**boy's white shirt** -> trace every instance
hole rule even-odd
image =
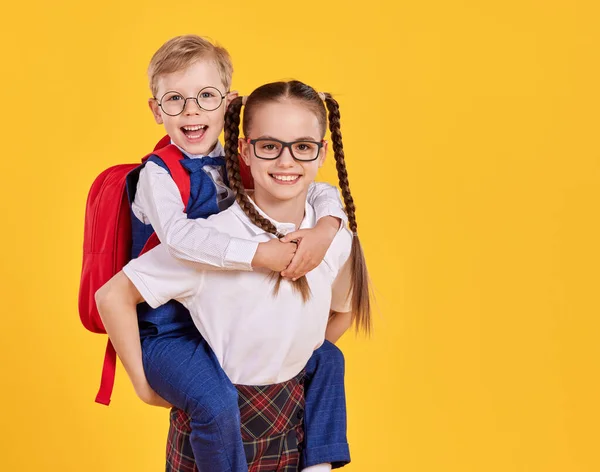
[[[127,264],[124,271],[151,307],[157,307],[173,298],[180,301],[190,312],[196,326],[214,352],[227,375],[235,384],[266,385],[286,381],[298,374],[308,361],[314,350],[322,344],[331,309],[338,312],[350,312],[349,290],[351,279],[349,257],[352,240],[351,232],[344,227],[336,235],[321,264],[307,275],[312,297],[305,303],[288,281],[282,281],[279,294],[273,295],[274,281],[266,270],[244,271],[204,270],[211,267],[179,260],[170,256],[165,245],[161,245]],[[260,243],[275,237],[254,225],[236,202],[230,208],[205,220],[205,226],[211,230],[216,228],[231,237]],[[316,214],[312,206],[307,203],[305,217],[300,228],[312,228],[316,222]],[[271,220],[280,232],[285,233],[295,230],[295,225]]]
[[[251,263],[258,247],[257,241],[232,236],[206,224],[206,219],[188,219],[185,213],[185,208],[176,184],[166,170],[149,161],[140,173],[132,209],[135,215],[145,224],[151,224],[161,242],[165,243],[170,254],[175,258],[203,264],[223,269],[234,270],[252,270]],[[309,188],[307,200],[314,208],[317,220],[328,215],[340,218],[344,223],[340,226],[344,228],[347,217],[342,208],[337,188],[325,183],[313,183]],[[224,155],[222,144],[218,142],[214,149],[208,156],[215,157]],[[204,156],[197,156],[186,153],[189,158],[199,158]],[[213,184],[215,176],[209,171]]]

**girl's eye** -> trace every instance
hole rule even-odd
[[[275,150],[275,145],[273,144],[264,144],[261,148],[267,151],[271,151]]]
[[[298,152],[303,153],[315,152],[315,146],[313,143],[305,142],[301,142],[294,145],[294,149]]]

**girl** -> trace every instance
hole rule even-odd
[[[210,271],[172,259],[165,248],[160,246],[128,264],[98,296],[99,309],[115,347],[126,330],[137,330],[135,304],[144,300],[154,307],[175,298],[188,308],[196,325],[228,377],[238,388],[245,451],[251,471],[298,470],[302,417],[311,422],[328,421],[334,428],[331,432],[340,442],[340,461],[329,450],[330,458],[320,460],[318,447],[313,456],[302,455],[309,470],[325,470],[348,463],[344,417],[342,421],[344,432],[335,431],[336,418],[331,403],[322,400],[315,391],[315,402],[303,399],[305,367],[315,349],[329,346],[325,339],[336,341],[354,320],[357,329],[370,330],[370,317],[368,279],[364,259],[356,233],[356,220],[345,167],[337,102],[328,94],[320,95],[305,84],[294,81],[268,84],[257,89],[247,98],[243,126],[245,138],[239,140],[242,157],[253,174],[255,189],[251,200],[242,187],[237,158],[239,117],[243,98],[232,101],[226,117],[226,158],[230,184],[237,193],[234,206],[207,220],[211,225],[234,236],[266,241],[315,224],[314,210],[306,201],[307,189],[325,158],[327,144],[324,140],[327,119],[323,98],[327,105],[337,168],[351,232],[344,228],[338,232],[322,263],[305,277],[293,282],[283,280],[264,271],[244,272]],[[197,411],[181,400],[176,406],[191,413],[192,430]],[[158,404],[168,405],[146,385],[142,390]],[[116,318],[127,319],[130,326],[121,325],[117,331],[112,328]],[[181,471],[187,466],[180,455],[174,462]],[[118,352],[121,358],[140,353]],[[307,442],[320,440],[308,435]],[[190,389],[198,379],[190,378]]]

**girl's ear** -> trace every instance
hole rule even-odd
[[[163,120],[160,108],[158,105],[158,101],[154,98],[149,98],[148,100],[148,104],[151,111],[157,124],[163,124]]]
[[[326,156],[328,147],[328,142],[325,140],[323,145],[320,151],[320,154],[318,160],[318,168],[322,167],[325,161]]]
[[[245,164],[249,167],[250,167],[250,147],[251,145],[244,139],[239,137],[238,142],[238,143],[240,154]]]

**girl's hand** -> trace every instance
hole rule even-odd
[[[327,216],[319,220],[314,228],[310,229],[302,229],[288,234],[280,241],[285,242],[298,241],[298,246],[294,256],[289,266],[281,272],[281,276],[296,280],[315,268],[321,263],[324,257],[340,227],[340,219],[331,216]]]
[[[172,408],[173,406],[157,394],[150,386],[147,382],[144,386],[136,387],[136,392],[139,398],[147,404],[153,406],[168,408]]]

